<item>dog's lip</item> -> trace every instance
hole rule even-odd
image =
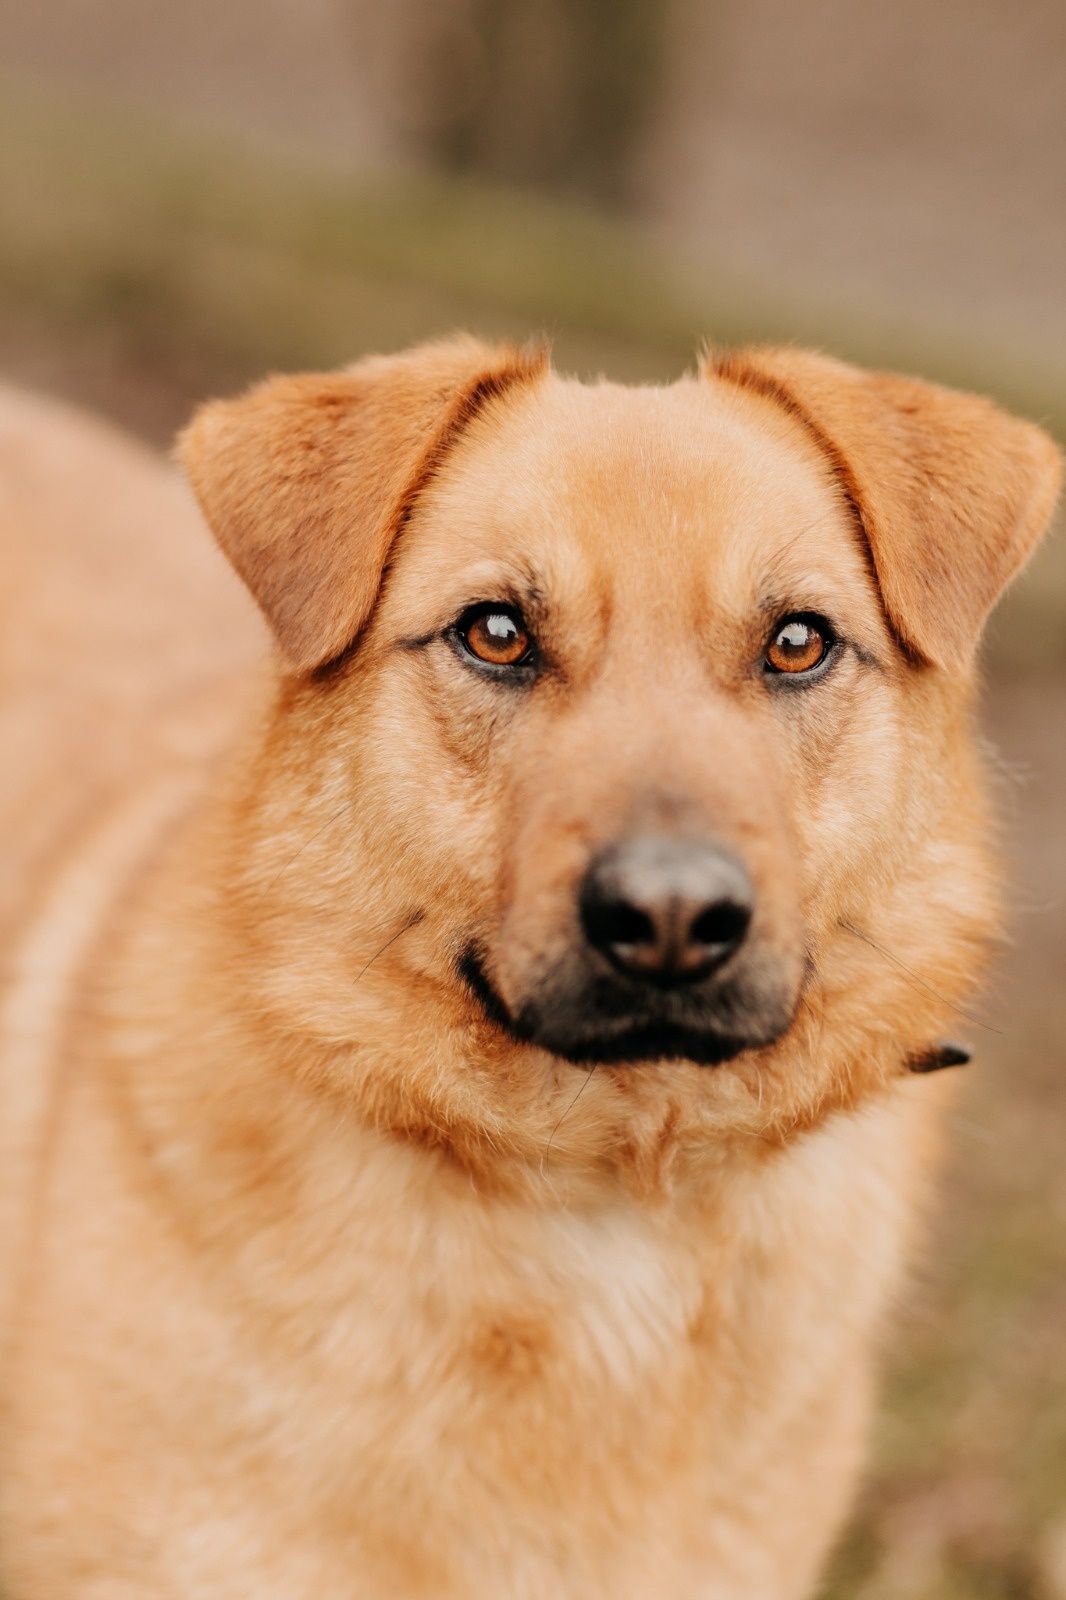
[[[623,1018],[614,1029],[590,1024],[587,1029],[559,1035],[528,1014],[514,1015],[492,982],[477,947],[471,944],[464,949],[456,965],[460,976],[488,1019],[516,1042],[541,1047],[562,1059],[581,1066],[634,1064],[676,1060],[717,1067],[745,1052],[773,1043],[779,1032],[770,1037],[744,1037],[667,1019]]]
[[[561,1058],[576,1065],[633,1065],[673,1061],[693,1063],[702,1067],[716,1067],[755,1047],[751,1041],[730,1036],[672,1026],[635,1025],[612,1033],[575,1034],[564,1039],[555,1039],[548,1035],[532,1035],[532,1040]]]
[[[459,975],[481,1007],[488,1020],[521,1042],[529,1042],[520,1038],[516,1020],[488,976],[481,955],[473,944],[465,947],[458,960],[457,967]]]

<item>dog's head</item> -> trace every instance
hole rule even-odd
[[[982,822],[966,720],[973,656],[986,613],[1043,532],[1056,494],[1058,455],[1043,433],[978,399],[790,350],[731,354],[667,389],[585,385],[556,377],[543,357],[460,339],[330,375],[274,379],[242,399],[207,406],[185,436],[182,453],[210,525],[274,628],[281,670],[275,714],[244,775],[245,850],[233,877],[260,999],[284,1014],[290,1030],[362,1054],[380,1116],[401,1123],[420,1105],[430,1121],[542,1128],[555,1115],[564,1062],[606,1065],[613,1095],[633,1097],[637,1062],[728,1125],[798,1121],[874,1062],[878,1074],[943,1021],[928,992],[958,998],[991,915],[980,859]]]

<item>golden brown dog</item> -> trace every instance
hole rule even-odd
[[[539,357],[459,339],[333,375],[284,378],[200,413],[181,449],[209,525],[271,625],[277,651],[260,671],[261,631],[164,467],[96,426],[11,398],[3,407],[4,813],[3,1331],[0,1562],[5,1600],[462,1598],[466,1600],[784,1600],[807,1595],[845,1508],[861,1452],[876,1338],[935,1141],[943,1079],[908,1075],[971,987],[997,914],[972,716],[973,656],[984,617],[1049,520],[1059,469],[1050,441],[981,400],[793,351],[748,350],[662,390],[565,382]]]

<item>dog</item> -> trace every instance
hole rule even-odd
[[[935,1164],[952,1076],[910,1071],[953,1058],[939,1046],[974,986],[999,916],[988,802],[974,726],[975,651],[985,617],[1052,517],[1060,458],[1046,435],[981,399],[788,348],[713,354],[671,387],[629,388],[560,378],[542,353],[458,337],[331,374],[280,377],[198,413],[179,450],[217,549],[169,467],[100,425],[16,395],[3,400],[5,856],[0,1586],[8,1600],[244,1599],[797,1600],[811,1594],[860,1470],[879,1340]]]

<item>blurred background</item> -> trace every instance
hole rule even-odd
[[[789,339],[986,391],[1066,437],[1066,7],[1061,0],[806,0],[282,0],[44,0],[0,3],[0,375],[89,405],[164,446],[197,400],[275,368],[332,365],[462,325],[490,335],[550,334],[561,367],[628,378],[666,379],[690,363],[700,340]],[[1066,551],[1053,540],[1001,610],[989,638],[986,713],[996,745],[1014,893],[1013,935],[972,1034],[977,1052],[927,1250],[886,1347],[888,1380],[864,1494],[825,1591],[826,1600],[1066,1600],[1066,916]]]

